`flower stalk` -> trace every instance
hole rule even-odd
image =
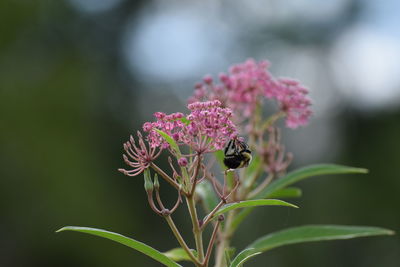
[[[189,212],[192,221],[194,240],[195,238],[196,249],[198,253],[198,259],[200,262],[204,260],[204,252],[203,243],[202,230],[200,229],[198,217],[193,196],[191,196],[186,198],[186,200]]]

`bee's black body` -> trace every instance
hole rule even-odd
[[[237,139],[233,139],[231,140],[230,140],[224,151],[225,158],[224,159],[224,164],[230,169],[235,169],[239,168],[246,167],[248,166],[252,158],[251,153],[247,144]]]

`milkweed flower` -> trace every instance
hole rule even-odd
[[[210,152],[216,150],[222,149],[228,140],[237,136],[237,132],[236,127],[231,120],[232,112],[231,108],[222,108],[220,100],[215,100],[204,102],[195,102],[188,105],[191,114],[185,116],[181,113],[176,113],[168,114],[158,112],[154,114],[156,122],[146,122],[143,126],[143,130],[148,133],[147,139],[152,147],[156,147],[167,148],[169,145],[159,133],[154,129],[158,129],[166,133],[170,136],[180,145],[184,144],[189,146],[193,150],[200,153]]]
[[[132,170],[118,169],[119,171],[128,176],[136,176],[140,174],[145,170],[150,167],[150,164],[161,154],[161,150],[150,146],[145,144],[142,134],[138,130],[137,134],[138,138],[138,145],[132,136],[130,136],[130,140],[124,144],[124,149],[127,154],[123,154],[123,159],[127,165],[133,168]]]
[[[263,61],[257,62],[253,59],[249,59],[243,63],[237,64],[230,68],[228,74],[223,73],[219,75],[219,83],[214,83],[212,77],[208,75],[203,78],[203,82],[196,84],[193,95],[189,99],[188,103],[205,100],[220,100],[223,106],[231,108],[234,112],[236,117],[236,121],[242,121],[253,116],[257,106],[261,104],[264,99],[272,99],[277,101],[279,108],[286,116],[286,125],[290,128],[296,128],[307,123],[312,113],[310,108],[311,102],[307,96],[308,90],[296,81],[282,78],[278,79],[274,78],[268,70],[270,65],[268,61]]]
[[[305,126],[308,122],[309,118],[312,114],[311,107],[311,100],[307,96],[308,90],[304,87],[297,81],[287,78],[281,78],[277,80],[275,93],[274,94],[274,98],[278,101],[280,108],[286,115],[286,126],[290,128],[296,128],[299,126]]]

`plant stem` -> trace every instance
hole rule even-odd
[[[280,111],[271,116],[266,120],[263,122],[261,130],[263,131],[267,129],[279,119],[285,116],[286,114],[285,112],[281,111]]]
[[[218,205],[208,214],[203,222],[202,227],[201,225],[201,230],[203,230],[213,217],[216,212],[223,206],[225,202],[224,201],[220,201]]]
[[[154,170],[155,171],[163,178],[175,188],[178,190],[180,189],[180,185],[173,179],[161,169],[156,165],[156,164],[152,163],[150,165]]]
[[[229,212],[226,221],[225,225],[224,230],[221,235],[221,239],[216,252],[215,267],[223,267],[226,265],[224,257],[225,253],[225,249],[229,247],[231,237],[232,238],[233,233],[230,228],[235,214],[236,213],[234,210]]]
[[[201,266],[201,264],[199,260],[194,256],[190,249],[187,245],[183,238],[172,219],[170,215],[163,217],[165,218],[173,233],[177,240],[181,246],[183,248],[194,263],[197,266]]]
[[[193,184],[189,194],[190,198],[194,194],[197,183],[197,178],[201,164],[201,155],[199,154],[197,154],[197,163],[192,176],[190,179],[190,182]]]
[[[266,187],[270,184],[274,177],[274,174],[272,173],[270,173],[264,181],[256,188],[248,194],[248,197],[249,199],[256,196],[258,194]]]
[[[205,267],[207,267],[211,254],[214,243],[216,239],[217,234],[219,226],[221,222],[221,220],[218,220],[214,227],[214,229],[210,239],[206,254],[205,259],[203,265]]]
[[[201,263],[204,259],[204,253],[202,237],[202,232],[199,225],[197,213],[193,196],[189,196],[191,197],[186,197],[186,200],[193,226],[193,232],[196,245],[196,247],[198,254],[198,259]]]

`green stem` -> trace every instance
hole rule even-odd
[[[274,177],[274,174],[270,173],[264,181],[256,188],[248,194],[248,199],[250,199],[254,197],[258,194],[266,187],[270,184]]]
[[[216,212],[223,206],[225,202],[221,201],[220,201],[218,205],[206,216],[201,227],[201,230],[205,230],[204,229],[211,220]]]
[[[265,121],[263,122],[261,130],[263,131],[267,129],[279,119],[285,116],[286,114],[285,112],[281,111],[271,116]]]
[[[204,259],[204,253],[202,236],[202,232],[199,225],[197,213],[193,196],[191,196],[186,198],[186,200],[189,211],[193,226],[193,232],[196,245],[196,247],[198,254],[198,259],[201,263]]]
[[[197,183],[197,178],[201,164],[201,156],[199,153],[196,158],[197,158],[197,163],[192,176],[190,179],[190,182],[193,184],[189,194],[190,198],[194,194]]]
[[[233,235],[233,231],[231,229],[231,225],[236,212],[235,213],[235,210],[229,212],[226,220],[224,230],[221,235],[221,240],[217,247],[216,256],[215,263],[216,261],[215,267],[224,267],[226,266],[225,257],[225,249],[229,247],[230,243],[230,241]]]
[[[219,226],[221,222],[221,220],[218,220],[214,227],[214,229],[210,239],[206,254],[205,259],[203,265],[205,267],[209,266],[208,265],[209,260],[211,255],[212,249],[214,245],[216,238]]]
[[[186,252],[191,259],[195,264],[197,266],[201,266],[201,262],[194,256],[190,249],[187,245],[183,238],[172,219],[170,215],[163,217],[165,218],[173,233],[177,240],[181,246]]]
[[[156,165],[156,164],[152,163],[150,165],[154,170],[155,171],[170,184],[175,188],[178,190],[180,189],[180,185],[173,179],[161,169]]]

